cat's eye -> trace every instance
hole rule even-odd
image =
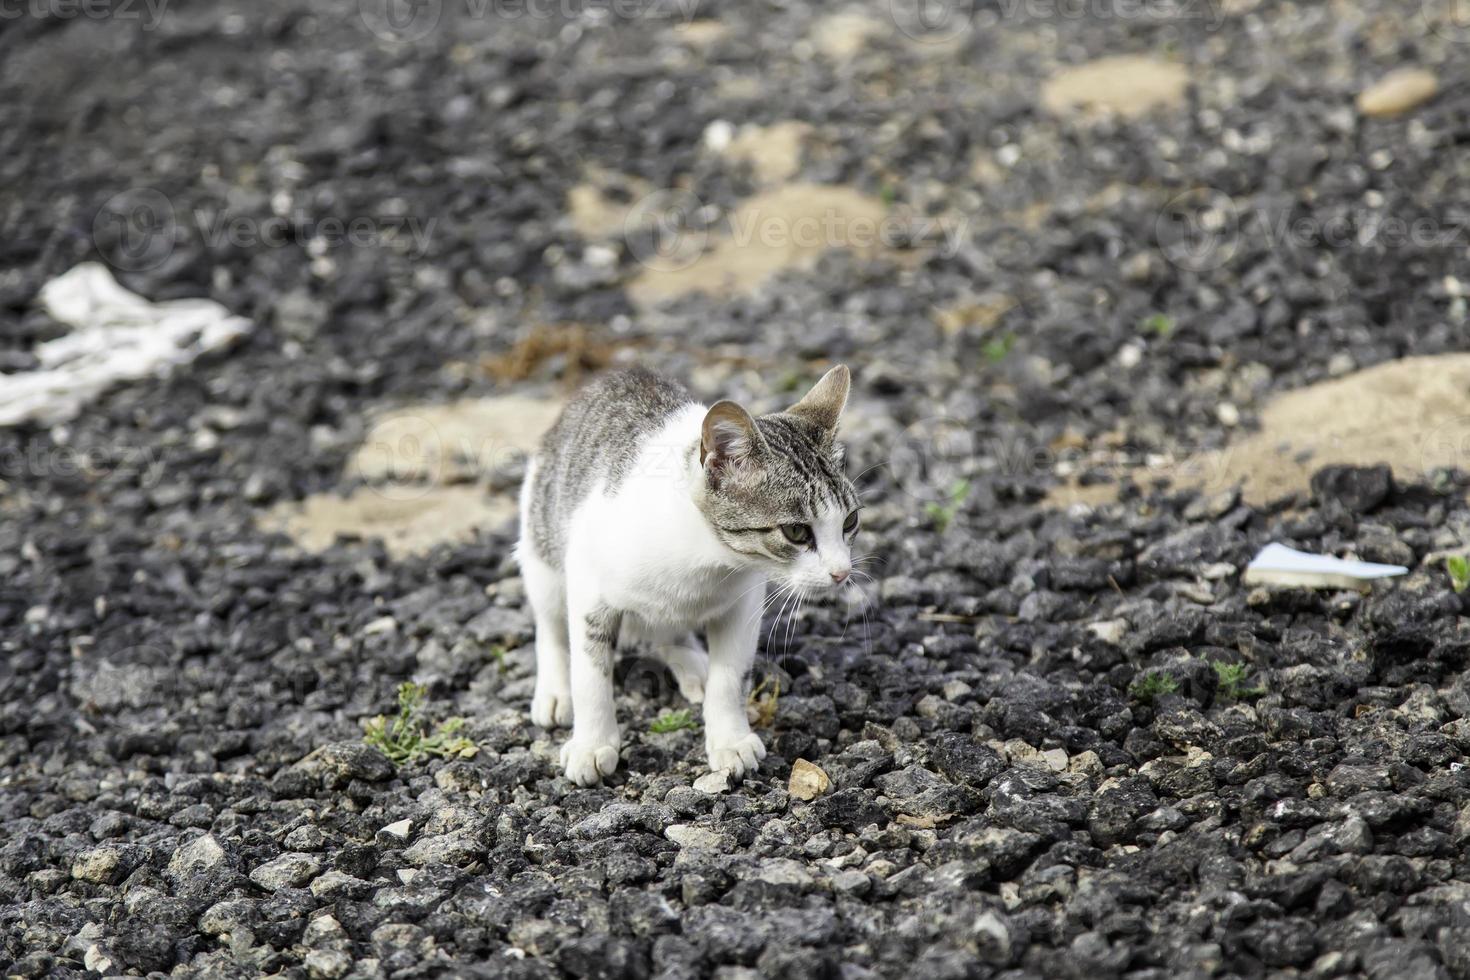
[[[843,528],[844,534],[849,535],[853,533],[857,530],[859,523],[859,511],[853,510],[847,517],[844,523]]]
[[[781,530],[784,535],[791,543],[801,545],[810,543],[812,539],[812,531],[809,525],[802,523],[781,524]]]

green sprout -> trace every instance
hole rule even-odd
[[[880,198],[884,205],[891,208],[898,198],[897,190],[894,185],[885,183],[880,189]]]
[[[1004,360],[1013,348],[1016,339],[1014,333],[1006,332],[987,341],[982,347],[982,354],[987,362],[994,364]]]
[[[1136,680],[1129,688],[1130,695],[1137,700],[1146,704],[1150,704],[1156,699],[1164,695],[1175,693],[1178,689],[1178,683],[1170,675],[1159,673],[1150,673]]]
[[[1212,666],[1218,678],[1220,696],[1228,700],[1239,701],[1256,698],[1266,693],[1266,688],[1262,686],[1245,687],[1244,683],[1250,669],[1246,664],[1214,662]]]
[[[492,659],[496,662],[499,673],[503,674],[507,672],[510,665],[505,647],[500,645],[495,645],[490,648],[489,652]]]
[[[1171,335],[1175,327],[1173,320],[1165,314],[1156,313],[1140,321],[1139,331],[1152,333],[1162,338],[1166,338]]]
[[[1463,555],[1452,555],[1445,558],[1445,566],[1450,576],[1453,589],[1457,593],[1464,593],[1470,586],[1470,559]]]
[[[399,684],[397,694],[399,709],[397,716],[391,720],[380,715],[364,723],[364,742],[375,747],[397,766],[410,763],[429,756],[471,758],[479,749],[470,738],[458,734],[466,723],[462,717],[452,717],[438,724],[430,733],[419,713],[419,708],[427,693],[426,687],[410,682]]]
[[[654,734],[663,734],[677,732],[682,730],[696,728],[698,723],[694,718],[691,709],[670,710],[666,709],[650,724],[650,732]]]
[[[940,533],[945,532],[968,497],[972,487],[968,480],[960,479],[951,486],[945,502],[929,502],[925,508],[926,513],[934,522]]]

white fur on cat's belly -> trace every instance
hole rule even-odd
[[[743,681],[754,657],[766,581],[763,572],[734,568],[729,555],[693,502],[694,481],[704,475],[689,450],[698,439],[706,408],[694,404],[680,411],[647,440],[631,470],[612,495],[598,484],[575,510],[567,527],[564,572],[557,572],[533,552],[525,525],[517,551],[536,619],[538,675],[532,707],[533,721],[565,724],[561,709],[567,695],[578,708],[570,714],[574,733],[562,749],[561,760],[568,779],[589,786],[615,771],[622,740],[615,716],[610,677],[589,665],[575,649],[585,615],[603,605],[622,612],[634,632],[661,638],[677,632],[707,628],[710,642],[708,664],[691,648],[682,657],[664,648],[681,691],[693,701],[703,696],[707,755],[712,768],[727,769],[737,778],[755,769],[766,750],[746,720]],[[555,612],[569,633],[571,668],[562,673]],[[544,629],[551,634],[543,649]]]

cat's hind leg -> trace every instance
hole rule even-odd
[[[694,633],[685,629],[651,625],[630,614],[624,616],[619,641],[624,645],[637,645],[638,649],[667,667],[673,677],[681,695],[692,704],[703,703],[704,687],[708,671],[708,656],[703,645]]]
[[[533,723],[542,728],[565,727],[573,723],[573,707],[570,686],[570,664],[566,593],[563,574],[540,559],[523,543],[518,555],[527,596],[531,606],[535,623],[536,679],[530,712]]]
[[[700,704],[704,701],[705,684],[709,667],[708,656],[696,635],[691,632],[657,645],[654,649],[655,656],[670,670],[682,696],[692,704]]]

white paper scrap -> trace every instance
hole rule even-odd
[[[74,329],[70,333],[38,345],[33,352],[40,364],[39,369],[0,375],[0,427],[32,421],[51,426],[77,416],[84,405],[117,383],[162,374],[174,367],[191,362],[202,353],[224,346],[252,329],[250,320],[232,315],[223,306],[209,299],[189,299],[152,303],[120,286],[104,265],[84,262],[41,287],[39,301],[50,316]]]
[[[1302,552],[1277,543],[1272,543],[1263,548],[1248,565],[1243,578],[1244,583],[1307,588],[1330,588],[1367,590],[1373,580],[1403,575],[1409,571],[1405,566],[1364,562]]]

